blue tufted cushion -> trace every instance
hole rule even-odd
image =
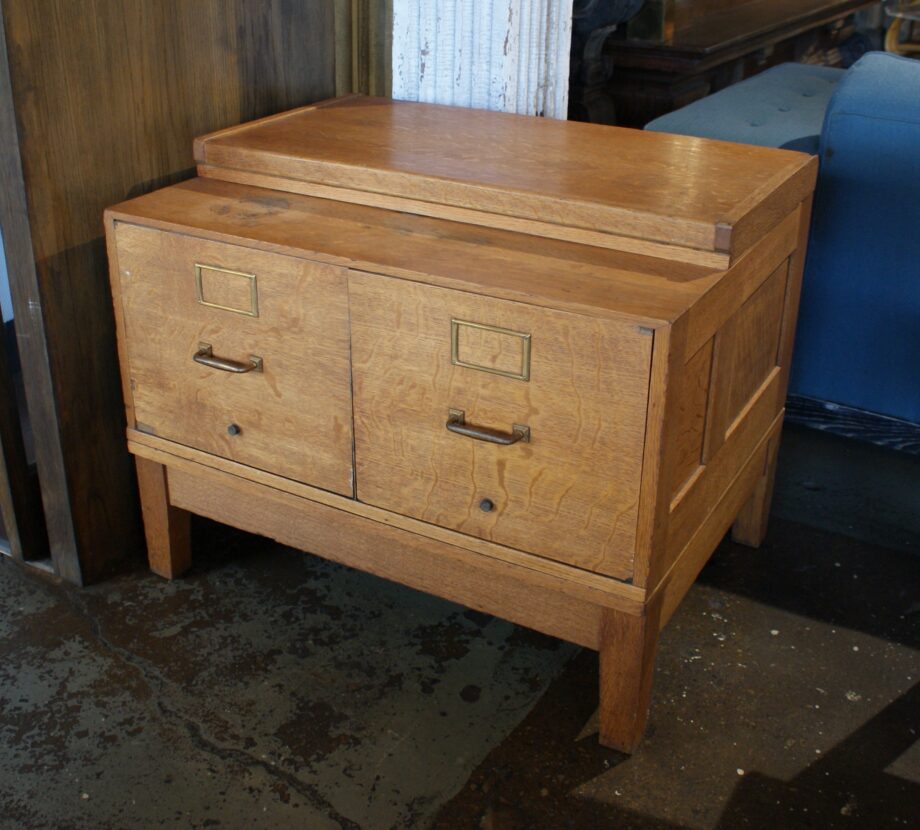
[[[782,64],[650,122],[645,129],[772,147],[791,149],[817,154],[821,129],[828,103],[846,70],[803,64]]]
[[[846,71],[795,64],[781,65],[650,123],[648,129],[819,153],[821,164],[816,194],[790,384],[792,392],[920,423],[920,268],[920,61],[871,51]]]
[[[791,382],[792,391],[920,423],[920,61],[872,51],[852,66],[829,104],[821,140],[821,167],[816,195]]]

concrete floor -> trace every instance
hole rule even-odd
[[[90,830],[132,828],[494,828],[733,828],[920,827],[920,463],[915,459],[814,432],[786,428],[772,523],[766,545],[757,552],[724,542],[661,638],[648,737],[632,758],[599,747],[595,739],[597,656],[496,619],[207,523],[197,522],[194,571],[172,585],[141,571],[81,592],[0,561],[0,829]]]

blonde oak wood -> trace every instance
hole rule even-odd
[[[778,349],[779,378],[778,383],[784,394],[788,386],[794,335],[797,319],[812,204],[810,196],[803,204],[799,212],[798,243],[795,251],[790,259]],[[732,536],[735,541],[757,548],[763,541],[766,534],[775,479],[779,441],[777,436],[772,441],[767,451],[764,472],[754,489],[751,497],[739,513],[732,527]]]
[[[661,551],[666,547],[670,500],[676,451],[676,438],[679,428],[677,413],[680,403],[678,392],[684,370],[688,319],[684,317],[671,327],[656,332],[651,368],[645,444],[637,530],[635,565],[633,583],[647,589],[656,584],[661,572]]]
[[[468,552],[477,561],[499,560],[523,573],[528,572],[522,578],[582,601],[631,613],[640,613],[645,597],[645,590],[619,580],[588,572],[397,514],[230,461],[222,458],[133,430],[128,430],[128,447],[132,453],[169,467],[194,472],[203,466],[280,491],[377,522],[411,532]]]
[[[111,218],[352,268],[588,315],[613,317],[641,325],[658,326],[680,318],[720,281],[725,269],[707,267],[453,222],[312,197],[198,178],[119,205],[108,211]],[[400,244],[391,244],[396,233]]]
[[[354,391],[356,472],[359,500],[399,513],[622,579],[631,577],[652,337],[638,328],[368,275],[352,273],[349,278]],[[451,363],[451,319],[455,318],[526,334],[531,342],[530,380],[522,381]],[[502,447],[448,432],[445,425],[450,408],[464,410],[469,423],[510,431],[512,424],[525,424],[531,429],[530,441]],[[497,339],[511,354],[495,349],[490,355],[461,339],[462,357],[492,368],[513,367],[520,338],[505,335]],[[487,513],[479,508],[483,498],[495,504]]]
[[[614,612],[603,612],[599,640],[599,723],[600,741],[606,746],[628,753],[635,752],[645,731],[651,695],[654,666],[660,623],[661,605],[660,598],[647,604],[642,615],[635,616]]]
[[[197,169],[199,176],[224,181],[378,208],[513,232],[647,256],[658,257],[699,266],[723,269],[730,266],[733,258],[727,253],[697,249],[583,228],[453,206],[447,206],[436,203],[326,185],[248,171],[200,164]]]
[[[745,198],[725,218],[725,224],[732,229],[732,242],[736,250],[742,251],[746,250],[792,212],[814,189],[818,165],[802,165],[789,176],[785,171],[777,173],[758,187],[752,187]]]
[[[324,505],[204,467],[192,470],[169,466],[170,498],[181,508],[246,531],[265,535],[283,543],[491,614],[500,607],[505,618],[534,629],[591,648],[597,648],[602,606],[561,593],[558,589],[529,578],[526,572],[498,560],[474,556],[451,545]]]
[[[162,464],[136,455],[135,460],[147,546],[149,566],[153,572],[167,579],[177,578],[187,571],[191,564],[190,531],[190,514],[173,503],[169,491],[166,469]]]
[[[707,283],[709,290],[699,296],[697,300],[686,312],[688,331],[686,347],[688,357],[696,353],[749,298],[774,271],[797,250],[800,243],[800,232],[802,212],[798,207],[759,241],[728,271]]]
[[[759,547],[766,536],[775,478],[779,443],[778,437],[773,437],[765,452],[764,469],[750,497],[738,513],[732,527],[732,538],[735,542],[755,548]]]
[[[681,551],[668,562],[667,570],[649,595],[650,603],[660,596],[662,605],[661,627],[665,626],[671,618],[698,575],[750,497],[763,473],[769,441],[778,438],[782,423],[781,411],[753,454],[741,464],[737,474],[726,485],[712,508],[699,518],[696,529]]]
[[[133,392],[132,390],[127,336],[121,291],[121,281],[117,276],[120,272],[118,261],[119,252],[115,234],[115,224],[111,215],[107,212],[104,217],[106,240],[106,246],[109,268],[109,281],[112,297],[119,362],[120,377],[127,425],[131,426],[135,425]]]
[[[145,488],[162,561],[185,561],[188,549],[164,531],[163,504],[207,516],[600,650],[600,736],[608,746],[632,752],[645,730],[657,637],[730,526],[740,540],[758,544],[765,532],[804,258],[815,162],[797,154],[602,131],[595,138],[611,150],[580,169],[587,134],[578,125],[535,126],[484,113],[458,113],[350,98],[244,125],[202,140],[197,153],[203,176],[110,209],[107,221],[131,452],[148,463],[158,486]],[[166,368],[173,352],[187,358],[205,323],[239,361],[258,353],[276,373],[273,398],[256,372],[227,379],[254,383],[249,393],[213,392]],[[265,307],[260,279],[259,318],[188,304],[183,274],[207,254],[209,264],[244,272],[268,271]],[[229,406],[252,417],[273,406],[254,451],[231,450],[189,417],[191,388],[222,414]],[[446,430],[449,410],[462,410],[465,425],[511,434],[514,425],[527,425],[530,439],[500,446]],[[248,301],[245,281],[214,272],[203,281],[208,299],[243,310]],[[146,297],[128,277],[132,262],[159,276]],[[431,144],[447,124],[457,135],[455,158]],[[317,420],[319,431],[295,428],[304,418]],[[421,129],[410,143],[401,131],[408,123]],[[329,418],[343,425],[329,441]]]
[[[347,495],[353,494],[351,409],[346,274],[343,268],[118,223],[114,230],[117,249],[117,283],[134,420],[138,428],[178,442]],[[196,264],[255,276],[258,317],[201,304],[196,293]],[[202,343],[210,344],[215,355],[246,364],[254,354],[262,360],[261,370],[236,375],[192,362]],[[204,299],[246,310],[250,308],[249,278],[212,270],[213,278],[244,286],[233,295],[206,288]]]
[[[787,262],[779,266],[746,302],[724,324],[714,339],[711,374],[713,379],[713,388],[709,398],[707,418],[709,422],[703,448],[703,461],[707,462],[716,455],[745,408],[780,363],[780,339],[789,266]]]
[[[666,527],[646,578],[640,574],[636,582],[654,591],[698,529],[710,506],[719,502],[727,489],[739,486],[732,483],[783,406],[791,351],[789,332],[794,329],[794,310],[800,288],[800,276],[795,276],[799,246],[804,245],[810,205],[806,203],[796,209],[759,242],[687,313],[687,336],[680,355],[674,354],[671,359],[684,366],[674,371],[678,381],[670,387],[677,400],[665,431],[660,466],[671,480],[666,509],[662,493],[658,526]],[[704,402],[698,395],[699,385],[707,375],[708,391]],[[702,420],[703,431],[696,429]]]
[[[811,216],[813,197],[810,195],[802,204],[798,212],[797,244],[794,251],[791,255],[780,338],[778,363],[780,370],[780,383],[784,396],[788,386],[792,363],[793,344],[798,320],[798,315],[808,240],[811,224]]]
[[[701,475],[692,480],[691,485],[681,490],[671,502],[666,546],[660,553],[660,566],[667,567],[678,555],[697,528],[701,519],[729,487],[739,469],[755,450],[763,436],[783,408],[784,396],[777,371],[758,392],[736,427],[720,449],[719,453],[708,461]]]
[[[675,436],[674,463],[671,473],[673,489],[679,490],[697,473],[703,461],[702,452],[706,428],[707,406],[709,398],[712,369],[713,340],[709,340],[688,360],[679,375],[675,416],[676,422],[673,428]]]
[[[637,238],[692,249],[740,255],[744,249],[733,236],[734,222],[753,227],[741,235],[743,245],[807,196],[813,186],[817,162],[806,155],[737,144],[723,144],[661,133],[644,136],[637,131],[432,105],[355,97],[326,106],[297,109],[247,128],[202,137],[195,143],[195,160],[210,167],[252,172],[360,192],[411,199],[435,206],[454,207]]]

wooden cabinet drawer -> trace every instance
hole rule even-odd
[[[352,442],[346,271],[342,268],[192,237],[120,223],[116,227],[116,251],[127,346],[128,372],[137,427],[165,438],[252,466],[349,496],[353,495]],[[235,372],[195,362],[195,357],[231,362],[247,369],[255,357],[259,365],[253,371]]]
[[[349,275],[355,408],[357,496],[362,501],[512,547],[625,579],[632,574],[652,339],[635,326],[352,271]],[[449,410],[462,410],[466,427],[490,429],[512,437],[515,425],[529,427],[530,439],[503,446],[447,430]]]

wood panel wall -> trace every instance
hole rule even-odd
[[[107,0],[0,0],[3,30],[0,45],[0,211],[30,416],[36,437],[37,463],[55,572],[72,583],[87,583],[103,577],[125,557],[142,549],[134,473],[125,448],[124,424],[103,238],[102,211],[107,206],[193,174],[192,137],[336,94],[335,0],[158,0],[154,3]],[[339,64],[352,56],[339,51]]]
[[[336,57],[336,95],[343,95],[353,91],[374,96],[390,97],[392,88],[392,36],[393,0],[334,0],[335,7]]]

